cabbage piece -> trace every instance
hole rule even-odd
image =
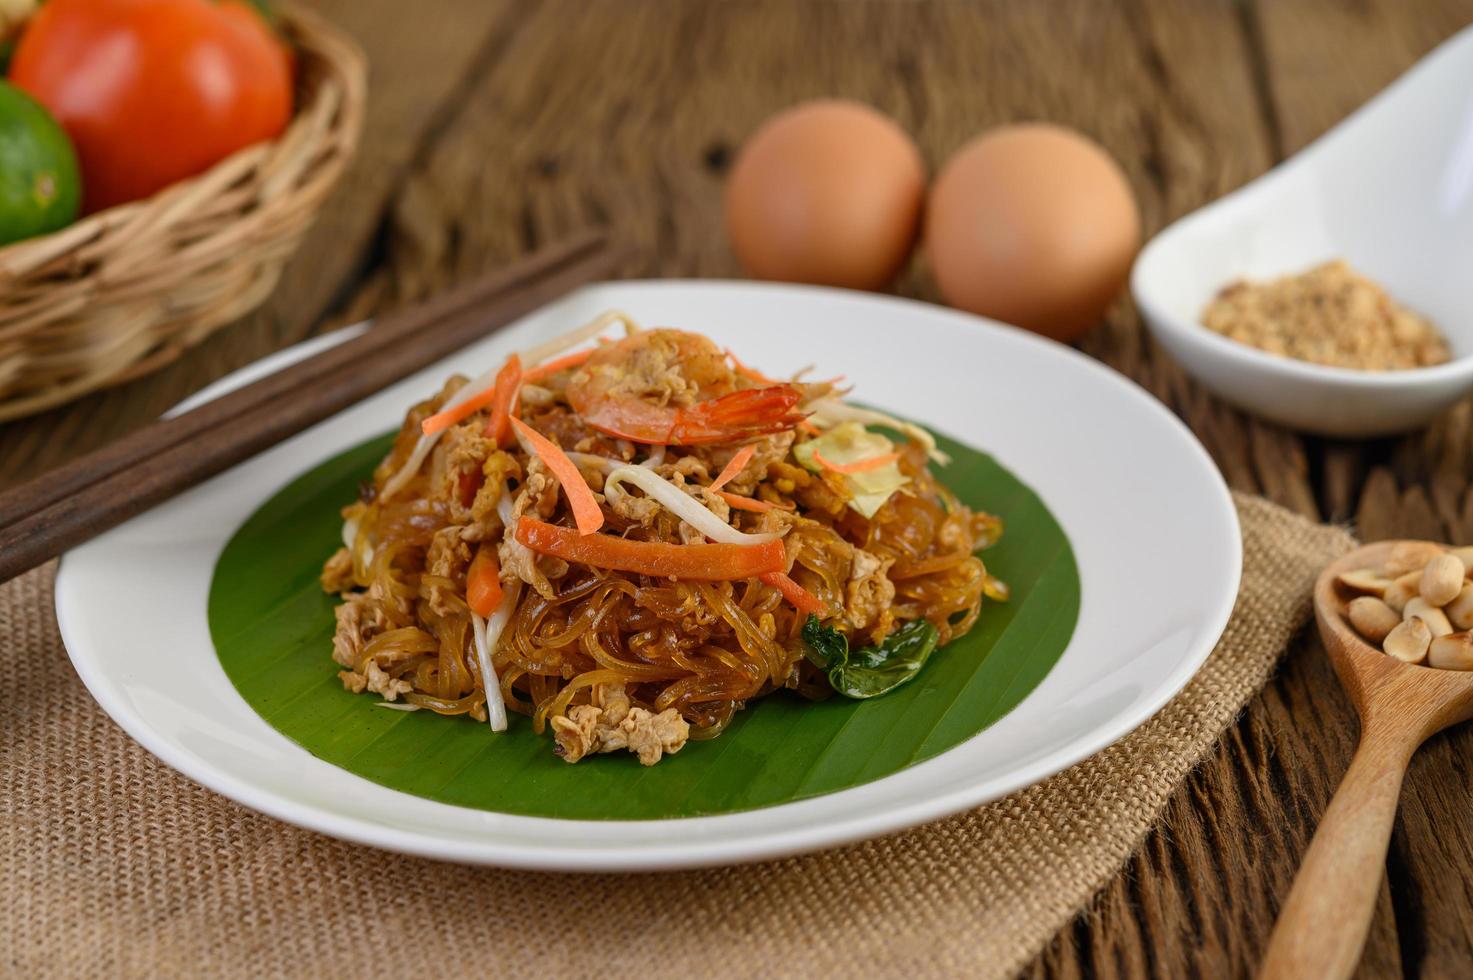
[[[854,421],[864,425],[879,425],[902,433],[908,438],[921,444],[931,459],[940,465],[949,465],[950,457],[937,446],[934,437],[926,429],[875,410],[849,404],[831,396],[817,400],[808,405],[809,421],[824,430],[845,421]]]
[[[894,444],[885,436],[868,431],[860,422],[846,420],[813,439],[794,446],[793,453],[798,462],[809,470],[822,473],[824,469],[815,459],[815,450],[825,461],[844,466],[894,452]],[[911,481],[901,473],[897,463],[892,461],[876,468],[854,473],[838,474],[849,494],[848,505],[867,518],[871,518],[895,492]]]

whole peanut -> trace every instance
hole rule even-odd
[[[1418,617],[1402,621],[1386,636],[1383,646],[1384,652],[1397,659],[1410,664],[1417,664],[1425,660],[1432,640],[1431,632],[1424,621]]]
[[[1373,644],[1381,644],[1389,633],[1402,621],[1401,616],[1383,601],[1372,596],[1361,596],[1351,601],[1347,608],[1347,616],[1352,626],[1360,635]]]
[[[1466,671],[1473,670],[1473,633],[1459,632],[1433,639],[1429,647],[1428,665],[1435,668]]]
[[[1403,620],[1419,619],[1427,625],[1433,637],[1448,635],[1454,631],[1452,626],[1447,617],[1441,609],[1432,605],[1419,596],[1408,601],[1403,611]]]
[[[1439,554],[1428,562],[1422,572],[1419,584],[1420,596],[1433,606],[1441,607],[1450,602],[1456,597],[1464,581],[1465,569],[1460,559],[1450,554]]]
[[[1444,611],[1455,627],[1460,630],[1466,630],[1473,629],[1473,583],[1464,582],[1457,596],[1444,607]]]

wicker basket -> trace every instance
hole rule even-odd
[[[202,174],[169,187],[151,198],[102,211],[58,232],[0,248],[0,422],[40,411],[101,388],[124,382],[161,367],[222,326],[259,306],[274,287],[286,262],[342,172],[358,141],[365,99],[367,63],[356,44],[314,14],[291,8],[281,10],[281,27],[296,47],[298,63],[297,113],[277,140],[246,148]]]

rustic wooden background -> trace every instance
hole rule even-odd
[[[577,228],[602,224],[635,248],[628,276],[737,276],[722,235],[718,191],[734,149],[766,115],[800,98],[839,94],[875,103],[914,133],[932,170],[970,135],[994,123],[1038,117],[1075,126],[1104,143],[1130,172],[1148,232],[1246,181],[1308,142],[1473,18],[1473,0],[1203,0],[924,2],[832,0],[555,0],[316,0],[315,5],[358,37],[370,54],[373,78],[365,141],[355,166],[267,307],[160,374],[30,420],[0,426],[0,486],[16,482],[145,422],[209,380],[322,329],[412,300]],[[1087,915],[1058,937],[1029,971],[1037,976],[1242,975],[1252,970],[1313,827],[1352,751],[1356,722],[1313,638],[1308,635],[1206,764],[1173,798],[1165,822]],[[1303,439],[1225,408],[1187,381],[1145,336],[1125,300],[1082,346],[1157,394],[1195,429],[1232,484],[1325,520],[1354,521],[1365,539],[1407,535],[1473,542],[1473,404],[1463,404],[1424,434],[1366,444]],[[1366,976],[1469,976],[1473,959],[1473,727],[1436,737],[1413,763],[1387,867],[1388,878],[1363,967]],[[901,293],[936,298],[920,262],[903,277]]]

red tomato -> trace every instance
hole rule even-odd
[[[148,196],[178,180],[199,173],[243,147],[279,135],[292,113],[291,56],[259,14],[238,0],[49,0],[36,12],[15,50],[10,79],[52,111],[75,143],[82,169],[84,206],[89,212]]]

